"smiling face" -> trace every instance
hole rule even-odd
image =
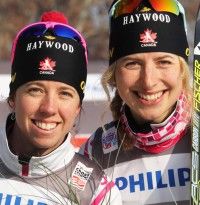
[[[17,89],[15,97],[11,104],[16,116],[16,122],[13,131],[11,135],[11,145],[14,150],[15,154],[28,154],[32,153],[32,155],[44,155],[49,153],[58,147],[64,140],[66,135],[70,130],[73,126],[75,120],[80,111],[80,101],[79,96],[76,90],[72,87],[66,84],[60,82],[48,81],[32,81],[21,86]]]
[[[153,52],[151,53],[143,53],[130,55],[122,58],[117,61],[115,73],[115,77],[117,89],[121,97],[126,103],[129,107],[136,121],[140,124],[147,122],[156,123],[160,123],[169,116],[173,109],[177,100],[181,93],[183,88],[182,77],[182,71],[179,60],[178,56],[169,53],[159,52]]]

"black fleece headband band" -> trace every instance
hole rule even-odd
[[[182,15],[177,16],[171,13],[167,12],[150,12],[144,12],[128,14],[115,18],[111,17],[110,28],[110,33],[109,52],[110,56],[109,63],[110,65],[114,62],[120,58],[130,54],[148,52],[166,52],[175,54],[182,57],[188,61],[189,49]]]
[[[81,102],[84,96],[84,90],[86,82],[87,69],[87,65],[85,55],[85,51],[82,45],[74,40],[66,38],[60,37],[44,37],[31,37],[24,39],[18,41],[16,47],[14,60],[12,66],[12,79],[10,85],[10,94],[14,92],[18,87],[30,81],[39,80],[46,80],[57,81],[65,83],[74,87],[77,91],[80,97]]]

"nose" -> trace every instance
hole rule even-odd
[[[57,112],[58,106],[57,107],[56,97],[55,99],[54,95],[50,94],[46,94],[42,99],[40,105],[40,113],[42,113],[44,115],[53,115]]]
[[[141,69],[142,74],[141,72],[141,77],[142,79],[141,80],[143,88],[143,89],[147,90],[151,90],[152,89],[157,85],[158,79],[158,72],[155,65],[151,62],[146,62],[142,70]]]

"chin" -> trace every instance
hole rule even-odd
[[[38,141],[35,141],[33,145],[34,146],[36,147],[34,148],[43,149],[51,149],[51,148],[56,146],[56,143],[52,142],[49,141],[51,140],[45,141],[47,140],[42,140]]]
[[[141,122],[144,123],[153,123],[158,124],[156,123],[160,123],[163,121],[160,119],[160,115],[155,115],[157,116],[153,115],[152,117],[152,115],[147,117],[147,115],[143,115],[142,117],[141,115]]]

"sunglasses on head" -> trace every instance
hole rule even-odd
[[[79,43],[83,46],[85,50],[85,54],[86,60],[87,62],[87,48],[86,43],[84,39],[79,32],[78,32],[73,28],[71,26],[60,23],[50,22],[38,22],[40,23],[35,23],[28,26],[21,30],[15,38],[12,50],[12,62],[13,60],[17,42],[21,38],[27,38],[33,36],[39,37],[45,35],[46,32],[50,31],[54,35],[56,36],[68,38],[74,40]]]
[[[112,6],[109,13],[110,15],[111,16],[115,18],[119,16],[124,14],[131,13],[138,8],[138,6],[145,0],[117,0]],[[170,12],[176,15],[179,15],[180,9],[179,11],[179,6],[176,0],[148,0],[148,1],[154,10],[160,12]]]

